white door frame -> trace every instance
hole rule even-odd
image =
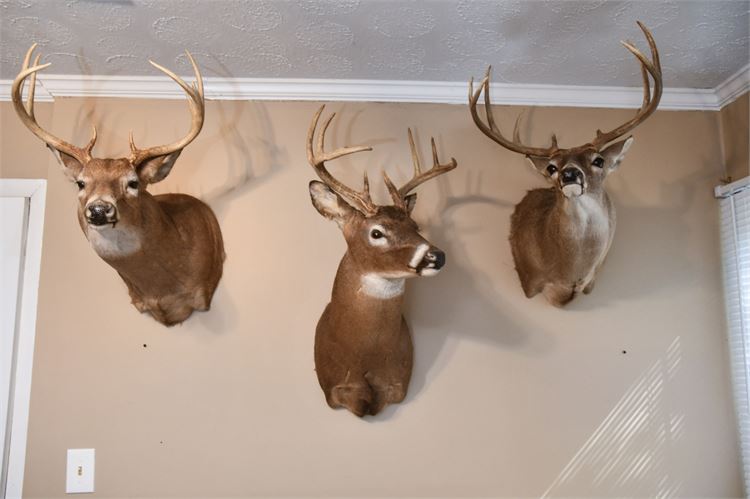
[[[9,499],[21,498],[24,473],[34,347],[38,292],[41,261],[44,215],[46,192],[46,180],[36,179],[0,179],[0,197],[24,197],[29,199],[28,225],[22,264],[22,281],[16,327],[16,349],[14,357],[15,372],[10,395],[9,433],[7,440],[9,445],[6,481],[2,496]]]

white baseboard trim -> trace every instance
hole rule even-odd
[[[397,80],[343,80],[231,78],[205,77],[206,98],[212,100],[337,101],[429,103],[467,104],[468,82],[407,81]],[[641,105],[642,91],[641,87],[578,86],[493,83],[493,104],[516,105],[617,108],[637,108]],[[38,100],[52,100],[56,97],[104,97],[170,99],[183,99],[184,95],[179,87],[166,76],[86,76],[49,74],[40,77],[41,88],[38,92]],[[664,90],[659,108],[666,110],[702,110],[717,111],[747,91],[750,86],[750,66],[746,66],[714,89],[668,88]],[[0,80],[0,100],[10,100],[10,80]]]

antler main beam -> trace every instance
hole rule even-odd
[[[643,100],[640,108],[634,117],[622,125],[608,132],[597,131],[596,139],[582,146],[568,149],[558,149],[556,137],[552,135],[552,145],[547,148],[530,147],[521,143],[518,131],[520,116],[517,118],[512,141],[504,137],[495,122],[491,107],[490,90],[490,79],[491,65],[487,70],[485,76],[475,92],[473,77],[469,83],[469,105],[472,118],[479,129],[491,139],[509,150],[529,156],[542,157],[549,157],[559,152],[572,153],[583,149],[594,148],[598,149],[628,132],[646,119],[657,109],[663,91],[663,81],[658,49],[651,33],[639,20],[638,25],[643,32],[648,42],[652,57],[651,61],[629,41],[620,42],[640,61],[643,84]],[[487,123],[483,122],[477,110],[477,104],[482,93],[484,93],[484,105]],[[654,81],[653,92],[650,87],[649,74]]]
[[[315,146],[313,146],[316,129],[325,105],[321,105],[315,114],[308,131],[307,142],[307,153],[308,161],[322,181],[335,192],[353,204],[358,210],[367,215],[372,215],[377,211],[377,207],[372,201],[369,190],[369,181],[365,171],[363,191],[357,191],[345,185],[330,174],[326,167],[325,162],[347,155],[359,152],[372,150],[371,146],[360,146],[340,148],[328,153],[324,151],[325,134],[336,113],[331,114],[324,123]]]
[[[663,91],[663,79],[658,50],[654,39],[649,29],[645,27],[643,23],[637,21],[638,25],[643,32],[648,42],[652,58],[651,61],[629,41],[620,42],[640,61],[643,84],[643,104],[634,117],[622,125],[608,132],[597,131],[597,135],[592,144],[596,147],[602,146],[618,138],[633,129],[647,118],[657,109]],[[652,77],[654,81],[653,94],[651,93],[648,75]]]
[[[185,137],[173,143],[165,145],[152,147],[145,149],[138,149],[134,143],[132,131],[130,135],[131,159],[132,164],[139,164],[148,159],[173,153],[182,150],[195,139],[201,130],[204,122],[205,111],[204,90],[201,72],[191,54],[186,50],[186,55],[192,66],[194,72],[195,80],[192,86],[187,84],[184,80],[168,69],[150,60],[150,64],[164,73],[177,83],[187,94],[191,115],[191,128]]]
[[[34,111],[34,102],[36,78],[37,72],[49,67],[52,63],[40,64],[40,55],[36,56],[30,68],[31,57],[38,44],[34,43],[26,53],[20,73],[16,76],[11,89],[11,97],[14,108],[20,119],[27,128],[51,148],[74,158],[82,164],[86,164],[92,158],[91,153],[97,138],[95,127],[90,142],[83,148],[75,146],[55,136],[38,125]],[[31,76],[26,104],[23,103],[22,95],[26,79]]]
[[[446,173],[457,167],[457,161],[452,157],[449,163],[441,164],[439,160],[435,140],[431,136],[431,146],[433,162],[433,166],[428,170],[424,172],[421,170],[421,166],[418,154],[415,145],[411,129],[408,129],[408,137],[411,153],[414,169],[413,177],[405,184],[396,191],[400,200],[404,200],[409,192],[413,190],[418,186],[427,181],[433,178]]]
[[[541,157],[548,156],[556,149],[555,145],[549,148],[538,148],[523,145],[518,138],[518,123],[520,119],[520,114],[516,124],[514,135],[514,140],[509,140],[503,136],[495,122],[491,107],[490,88],[490,80],[491,66],[490,66],[476,91],[474,91],[474,81],[471,77],[469,84],[469,106],[472,117],[478,128],[487,136],[502,146],[512,151],[530,156],[537,156]],[[484,106],[487,119],[487,125],[483,122],[477,110],[477,104],[482,92],[484,90]]]

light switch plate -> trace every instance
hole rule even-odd
[[[67,449],[67,456],[66,487],[66,493],[90,493],[94,492],[95,454],[95,449]]]

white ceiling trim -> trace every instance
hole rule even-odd
[[[397,80],[285,79],[231,78],[205,77],[204,81],[206,98],[212,100],[330,101],[429,103],[467,104],[468,82],[411,81]],[[642,89],[637,87],[581,86],[492,83],[493,104],[516,105],[618,108],[638,108],[642,100]],[[165,99],[183,99],[185,94],[169,77],[139,76],[86,76],[49,74],[40,79],[37,92],[39,101],[49,101],[57,97],[103,97]],[[666,110],[702,110],[717,111],[750,89],[750,64],[713,89],[665,88],[659,108]],[[0,80],[0,100],[10,100],[11,80]]]
[[[715,93],[717,97],[719,107],[722,108],[750,90],[750,63],[742,68],[722,83],[715,88]]]

